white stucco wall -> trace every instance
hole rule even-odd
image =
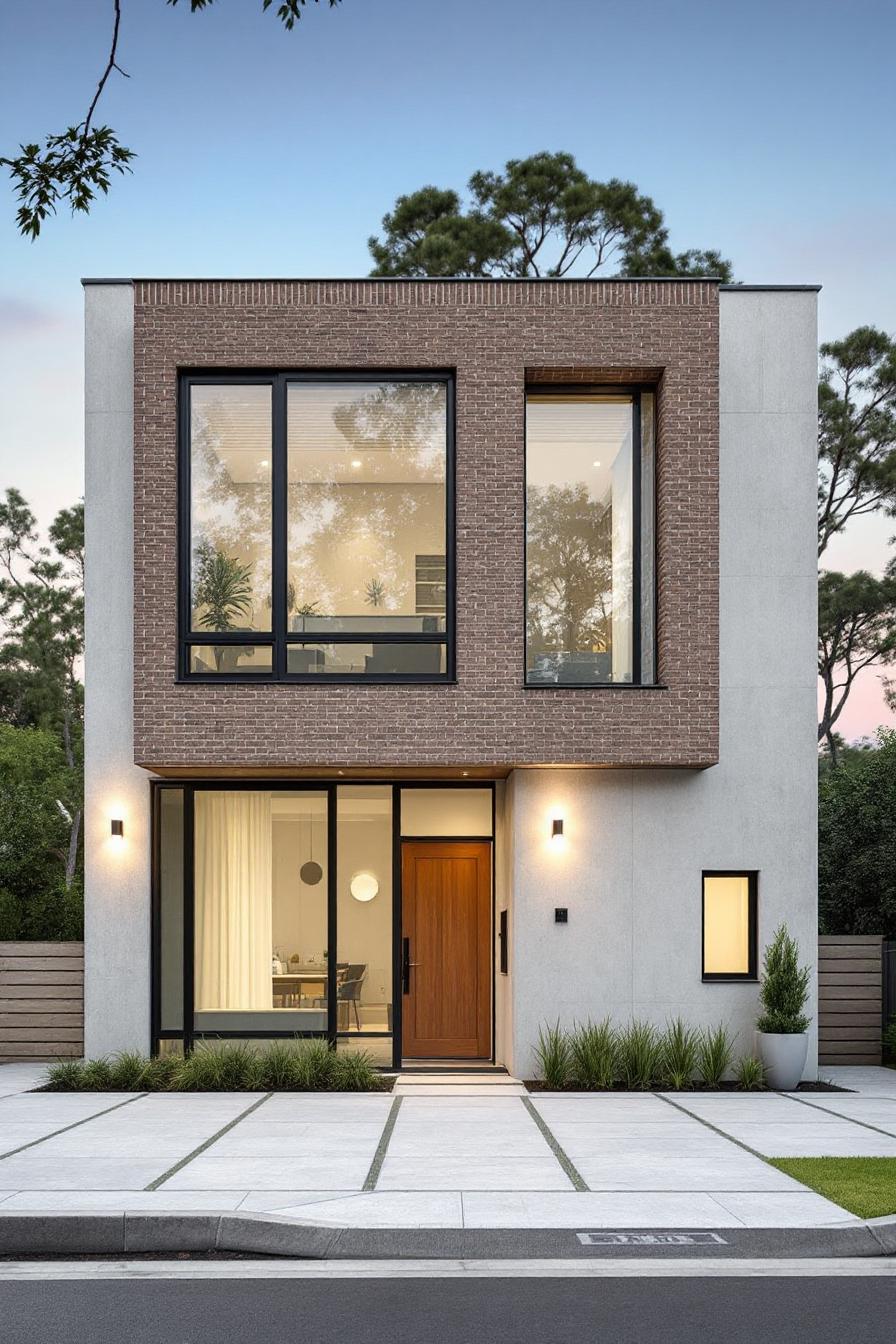
[[[85,289],[85,549],[85,1052],[89,1057],[128,1048],[148,1050],[150,1041],[150,889],[149,788],[146,774],[133,765],[133,291],[129,284],[90,284]],[[111,839],[110,820],[116,816],[124,821],[124,839]]]
[[[701,874],[703,869],[758,869],[759,954],[781,919],[798,939],[803,959],[815,963],[817,928],[815,669],[816,633],[816,296],[814,292],[734,290],[720,295],[720,762],[707,771],[523,770],[515,772],[507,793],[513,892],[513,1069],[530,1077],[539,1023],[595,1016],[645,1016],[659,1023],[679,1013],[698,1025],[724,1021],[739,1034],[741,1050],[750,1049],[758,996],[756,984],[701,983]],[[550,820],[563,815],[566,835],[561,850],[550,845]],[[814,1075],[818,1050],[813,1020],[807,1076]],[[568,906],[569,924],[553,923],[554,906]]]

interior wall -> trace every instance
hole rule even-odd
[[[440,788],[415,789],[411,787],[402,789],[401,802],[401,831],[403,836],[457,837],[462,836],[485,837],[492,834],[492,797],[490,789],[463,788],[458,789]]]
[[[339,962],[367,965],[367,974],[361,990],[361,1004],[389,1004],[392,1000],[392,834],[391,809],[387,812],[339,816],[337,832],[337,944]],[[351,894],[350,885],[353,875],[361,871],[373,873],[379,884],[378,894],[370,901],[360,902]]]
[[[322,962],[327,945],[327,889],[326,825],[324,817],[315,817],[316,841],[313,853],[323,872],[320,882],[314,885],[304,884],[299,871],[310,855],[307,816],[273,816],[272,868],[272,892],[273,948],[285,963],[296,953],[302,961]]]

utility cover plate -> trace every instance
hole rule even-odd
[[[714,1232],[637,1232],[602,1231],[598,1232],[580,1232],[576,1234],[580,1244],[587,1246],[671,1246],[728,1245],[726,1241]]]

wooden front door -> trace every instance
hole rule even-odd
[[[402,1055],[407,1058],[488,1058],[491,1053],[491,847],[487,842],[447,841],[405,841],[402,848]]]

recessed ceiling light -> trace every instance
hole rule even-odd
[[[351,467],[356,470],[361,468],[363,462],[359,459],[353,459],[351,462]]]
[[[596,468],[600,467],[601,464],[600,461],[594,461],[592,465]]]
[[[263,459],[260,463],[261,468],[266,468],[269,466],[269,462],[267,459]]]

